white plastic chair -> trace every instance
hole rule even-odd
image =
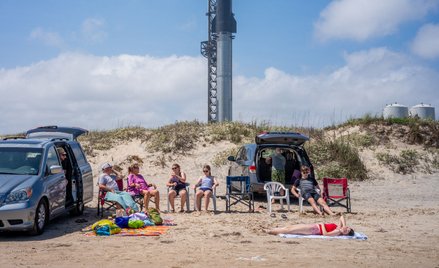
[[[288,207],[288,211],[290,211],[290,201],[289,190],[282,184],[278,182],[266,182],[264,186],[264,190],[266,190],[267,198],[269,213],[271,213],[272,209],[272,200],[280,200],[281,208],[282,210],[283,208],[283,201],[285,198]],[[285,191],[284,192],[284,195],[280,195],[281,190]]]
[[[186,208],[188,213],[190,210],[190,199],[189,194],[190,196],[189,187],[190,183],[186,183]],[[172,188],[173,187],[167,187],[167,195],[166,193],[167,199],[167,205],[168,213],[170,210],[170,206],[169,193]],[[180,195],[177,195],[176,198],[181,198]],[[181,209],[183,209],[182,207]],[[175,203],[175,200],[174,201]]]
[[[212,199],[212,203],[215,214],[217,210],[216,203],[216,187],[213,187],[212,196],[210,198]],[[197,189],[200,187],[196,187],[192,190],[194,190],[194,203],[193,210],[196,211],[197,211],[197,200],[196,195]],[[203,195],[200,201],[201,202],[203,201],[204,195]]]
[[[299,200],[299,213],[304,213],[303,202],[304,202],[304,198],[302,197],[300,188],[296,188],[297,191],[299,195],[298,202]],[[315,189],[318,194],[320,194],[320,190],[316,188],[317,189]],[[321,210],[323,209],[321,208],[320,208]]]

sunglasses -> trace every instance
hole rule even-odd
[[[173,170],[178,169],[178,167],[172,167]]]
[[[203,172],[209,172],[209,170],[203,170]]]

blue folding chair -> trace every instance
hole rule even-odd
[[[254,212],[254,200],[253,193],[251,190],[250,180],[249,176],[226,176],[226,212],[230,212],[230,207],[237,204],[241,203],[249,207],[249,212]]]

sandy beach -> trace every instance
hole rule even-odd
[[[352,213],[346,214],[348,225],[368,236],[366,241],[349,240],[289,239],[265,234],[262,229],[299,223],[337,222],[338,218],[327,216],[322,219],[311,212],[311,207],[307,205],[305,214],[299,214],[297,200],[293,201],[292,212],[278,211],[279,205],[275,205],[276,217],[270,217],[266,209],[266,202],[264,198],[257,199],[255,213],[248,213],[244,206],[235,206],[230,214],[225,212],[225,201],[218,198],[218,212],[162,213],[163,218],[171,219],[176,223],[165,234],[155,237],[87,237],[81,230],[100,219],[96,215],[97,199],[87,205],[84,215],[77,217],[63,216],[51,222],[42,236],[34,236],[18,233],[0,234],[0,247],[1,267],[149,267],[298,267],[439,267],[439,249],[438,212],[439,206],[438,173],[428,174],[416,173],[408,175],[396,174],[378,165],[374,159],[367,157],[370,152],[364,150],[362,156],[371,174],[371,180],[362,182],[352,181],[350,185],[352,200]],[[121,163],[130,155],[139,155],[143,160],[142,173],[149,181],[157,184],[161,193],[161,209],[166,211],[166,183],[171,163],[178,162],[187,174],[191,184],[200,176],[202,164],[211,162],[214,154],[234,145],[224,141],[213,145],[199,145],[190,155],[175,157],[163,169],[154,162],[157,156],[146,152],[140,141],[132,140],[89,158],[96,178],[101,164],[106,161]],[[227,167],[218,168],[213,168],[213,172],[219,179],[218,195],[225,195],[225,178]],[[344,212],[343,208],[333,208],[337,212]],[[281,218],[281,213],[287,214],[287,219]],[[193,205],[193,193],[191,192],[191,209]]]

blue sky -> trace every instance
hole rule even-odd
[[[154,127],[183,120],[207,120],[207,61],[200,54],[200,42],[207,39],[207,0],[117,1],[113,0],[77,1],[27,1],[1,0],[0,5],[0,92],[2,96],[0,133],[16,133],[36,126],[50,124],[73,125],[91,129],[106,129],[134,125]],[[315,0],[311,1],[283,0],[233,0],[233,9],[237,23],[237,31],[233,44],[233,118],[242,121],[269,121],[275,124],[305,126],[324,126],[368,113],[379,115],[385,105],[396,101],[410,107],[421,102],[430,104],[439,110],[439,1],[433,0]]]

